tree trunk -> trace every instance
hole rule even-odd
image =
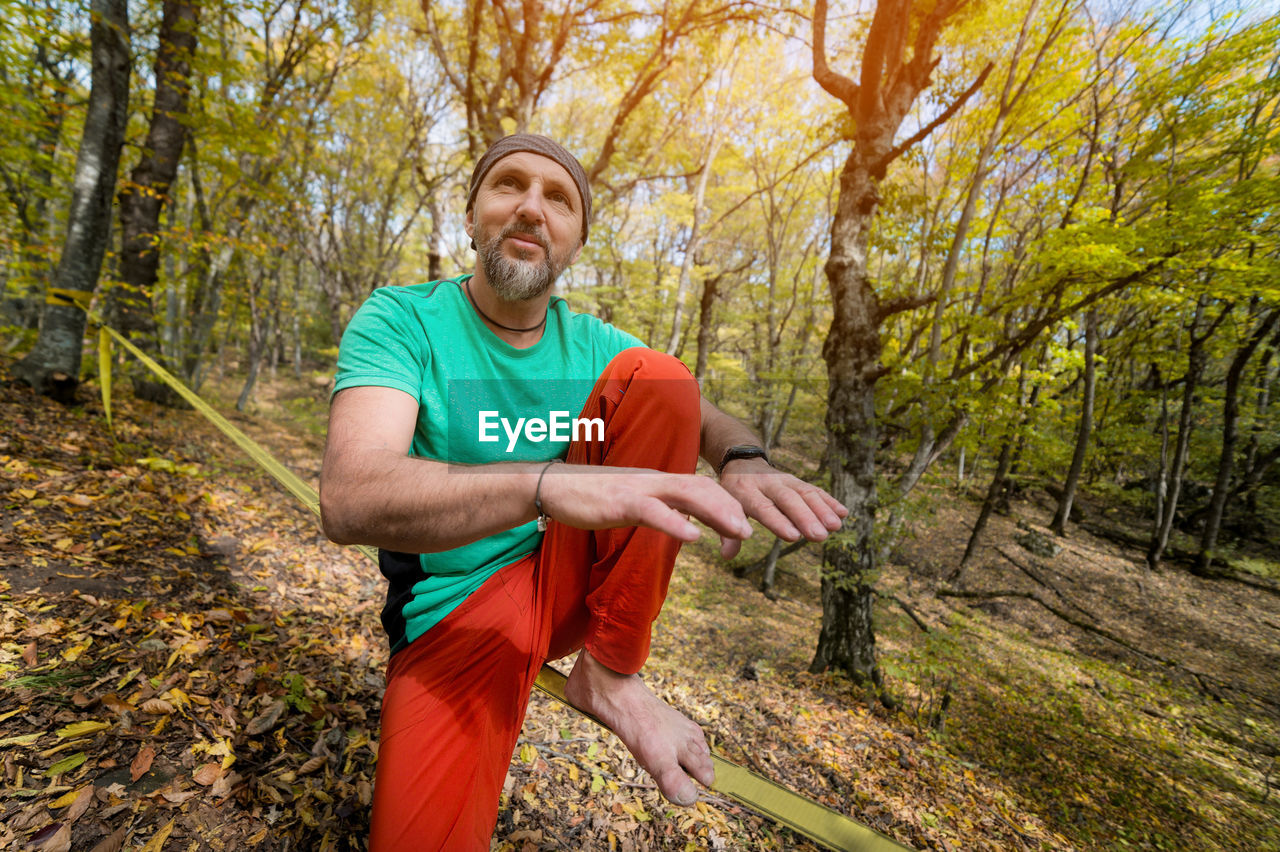
[[[972,529],[963,555],[957,567],[948,578],[952,583],[968,563],[975,551],[991,515],[994,511],[1004,490],[1013,455],[1014,440],[1009,436],[1002,444],[996,470],[990,483],[978,516]]]
[[[154,69],[155,93],[151,121],[142,156],[119,195],[119,213],[122,236],[119,286],[115,289],[118,329],[145,351],[164,362],[153,311],[153,294],[158,277],[161,251],[160,222],[180,162],[187,132],[183,120],[187,113],[191,59],[196,49],[199,8],[188,0],[165,0]],[[150,378],[149,373],[132,373],[135,395],[171,405],[179,399],[167,386]]]
[[[1086,316],[1085,329],[1084,380],[1081,412],[1072,460],[1063,488],[1063,492],[1049,529],[1056,535],[1065,536],[1065,526],[1069,517],[1086,456],[1092,427],[1096,380],[1097,322],[1096,311],[1090,310]]]
[[[879,377],[881,350],[879,302],[866,270],[867,239],[879,198],[878,183],[856,146],[841,173],[839,200],[832,230],[832,253],[825,267],[833,298],[834,316],[823,350],[829,378],[827,424],[833,495],[850,510],[843,533],[832,537],[825,546],[821,591],[823,613],[821,633],[810,670],[816,673],[834,667],[847,671],[856,682],[878,682],[872,607],[876,565],[874,535],[877,494],[875,450],[878,442],[874,386]]]
[[[34,46],[35,59],[51,76],[52,86],[38,87],[35,81],[29,79],[24,89],[29,100],[40,107],[41,119],[39,129],[31,143],[35,156],[27,167],[28,179],[24,182],[12,182],[6,174],[5,189],[19,223],[17,256],[21,259],[7,268],[3,292],[19,298],[5,300],[15,312],[13,318],[21,328],[35,329],[39,327],[42,310],[39,295],[56,270],[50,261],[49,202],[53,196],[54,166],[67,113],[67,101],[73,91],[73,70],[55,72],[49,62],[47,42],[43,38]],[[26,191],[25,187],[35,188],[34,192]]]
[[[116,174],[127,121],[131,62],[127,0],[91,0],[92,82],[83,134],[77,157],[67,233],[58,267],[49,290],[36,344],[24,360],[15,366],[15,374],[39,392],[70,403],[78,386],[87,306],[95,289],[109,238]]]
[[[244,412],[247,408],[259,375],[264,357],[274,333],[275,314],[271,313],[272,306],[278,303],[279,269],[272,269],[272,282],[268,297],[270,304],[264,307],[258,303],[262,288],[262,274],[260,273],[257,280],[246,288],[246,292],[250,317],[249,342],[247,356],[247,375],[235,406],[237,411]]]
[[[1252,432],[1246,451],[1242,468],[1245,480],[1252,479],[1256,473],[1260,483],[1262,473],[1271,462],[1264,460],[1259,462],[1260,441],[1265,432],[1265,417],[1271,395],[1271,361],[1280,345],[1280,333],[1277,333],[1269,343],[1258,365],[1256,382],[1257,396]],[[1243,493],[1246,503],[1246,510],[1251,516],[1258,513],[1256,482],[1253,487],[1243,488]],[[1244,482],[1233,491],[1232,497],[1241,492]],[[1273,451],[1280,451],[1280,444]]]
[[[777,598],[774,588],[776,576],[776,569],[783,547],[783,542],[781,538],[776,538],[766,559],[761,581],[760,590],[765,596],[772,600]]]
[[[1168,492],[1163,502],[1163,511],[1158,517],[1146,558],[1148,570],[1155,571],[1159,569],[1161,560],[1169,542],[1182,484],[1189,451],[1193,422],[1194,395],[1207,362],[1205,344],[1232,309],[1228,305],[1203,334],[1197,334],[1198,327],[1204,313],[1206,302],[1201,298],[1191,325],[1187,371],[1185,376],[1178,431],[1168,482]]]
[[[695,377],[701,385],[706,375],[708,358],[714,335],[712,324],[715,300],[722,275],[715,275],[704,278],[702,295],[700,301],[698,330],[696,339],[697,345],[696,368],[694,372]]]
[[[442,219],[443,215],[438,198],[440,189],[432,189],[428,202],[428,207],[431,220],[431,230],[428,247],[428,280],[435,281],[442,279],[442,260],[440,249],[444,239]],[[339,340],[335,338],[335,346]]]
[[[1153,480],[1153,493],[1155,504],[1155,516],[1158,525],[1163,517],[1164,509],[1168,494],[1169,473],[1171,465],[1170,459],[1169,400],[1169,382],[1161,380],[1161,392],[1159,426],[1160,440],[1160,453],[1157,472]]]
[[[765,448],[768,450],[780,445],[790,415],[793,409],[800,385],[799,378],[792,381],[787,400],[778,416],[776,425],[771,434],[765,434],[761,437],[765,442]]]
[[[880,198],[879,187],[890,164],[951,115],[980,87],[990,70],[990,65],[972,86],[918,133],[895,146],[895,135],[920,93],[930,84],[935,43],[948,19],[960,9],[960,0],[941,0],[912,26],[912,5],[904,0],[879,0],[868,31],[858,83],[832,71],[827,65],[825,46],[827,0],[816,0],[813,27],[813,75],[818,84],[844,104],[856,129],[853,146],[840,175],[838,200],[831,233],[831,254],[824,268],[832,296],[833,318],[823,349],[829,380],[826,422],[833,495],[849,509],[843,530],[826,541],[821,585],[822,625],[810,671],[818,673],[834,666],[848,673],[855,682],[880,684],[872,612],[877,556],[874,538],[877,499],[875,454],[878,441],[874,385],[882,375],[880,327],[889,316],[928,302],[906,299],[881,303],[867,270],[868,238]]]
[[[1237,351],[1228,369],[1225,389],[1221,453],[1213,492],[1197,558],[1192,570],[1196,575],[1209,576],[1230,484],[1236,445],[1238,441],[1239,389],[1244,369],[1258,346],[1280,319],[1280,309],[1274,309],[1263,318],[1259,326]]]
[[[684,318],[683,303],[690,284],[693,265],[703,236],[701,232],[706,188],[716,155],[721,143],[720,137],[717,133],[710,139],[707,155],[699,174],[693,193],[692,221],[688,240],[684,250],[674,301],[674,308],[671,331],[665,350],[667,354],[678,356],[683,346]]]

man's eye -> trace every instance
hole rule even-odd
[[[550,200],[554,203],[569,206],[568,198],[562,193],[557,192],[550,195]]]

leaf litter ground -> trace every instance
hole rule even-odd
[[[0,846],[46,850],[364,849],[375,762],[386,647],[377,621],[383,590],[376,569],[357,553],[326,543],[313,519],[198,416],[119,398],[114,442],[95,402],[67,410],[6,381],[0,387],[0,506],[0,760]],[[1094,755],[1085,771],[1062,762],[1076,719],[1045,726],[1016,680],[1027,678],[1028,642],[1018,621],[926,599],[924,617],[991,648],[981,679],[960,671],[973,652],[961,639],[922,641],[886,610],[885,660],[900,673],[904,712],[889,714],[841,678],[804,673],[820,616],[811,566],[781,579],[782,601],[770,602],[712,558],[710,548],[691,548],[681,557],[645,677],[656,691],[701,723],[725,755],[919,849],[1083,848],[1130,831],[1137,846],[1161,846],[1123,816],[1126,803],[1078,801],[1110,763]],[[536,691],[506,780],[494,850],[814,849],[812,844],[712,792],[688,809],[669,806],[615,738]],[[1209,794],[1194,829],[1206,832],[1243,815],[1252,783],[1226,784],[1247,749],[1219,744],[1220,776],[1173,778],[1172,808],[1199,792]],[[259,417],[238,424],[314,484],[321,446],[316,431]],[[945,734],[924,723],[943,676],[958,680]],[[1019,756],[1006,731],[1035,731],[1057,762]],[[293,388],[271,410],[315,408],[319,392]],[[1110,688],[1113,665],[1091,661],[1098,688]],[[890,571],[885,582],[912,596],[910,577]],[[1263,837],[1238,830],[1218,835],[1233,841]],[[1002,701],[1021,722],[996,719]],[[1076,797],[1069,808],[1053,807],[1058,795]]]

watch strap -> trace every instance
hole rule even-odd
[[[762,458],[767,464],[772,465],[766,450],[758,445],[736,445],[727,449],[717,469],[717,475],[723,472],[724,467],[730,462],[735,460],[753,458]]]

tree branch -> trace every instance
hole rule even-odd
[[[969,98],[979,90],[994,67],[994,63],[988,63],[981,72],[973,83],[936,118],[923,128],[885,154],[876,164],[876,169],[886,169],[891,163],[916,144],[929,136],[933,131],[951,118],[964,104]]]
[[[1064,308],[1056,306],[1048,310],[1010,338],[1003,341],[980,358],[961,368],[953,370],[949,378],[955,380],[971,374],[991,362],[1005,356],[1011,357],[1016,355],[1032,343],[1044,329],[1066,317],[1074,314],[1110,295],[1140,281],[1152,272],[1160,268],[1168,261],[1169,257],[1162,257],[1148,263],[1144,267],[1112,281]],[[1064,287],[1068,279],[1060,283]]]
[[[881,321],[896,314],[916,309],[937,301],[937,296],[933,294],[928,295],[908,296],[899,296],[880,303],[877,310],[877,315]]]
[[[1056,594],[1058,598],[1083,615],[1095,621],[1099,620],[1097,616],[1081,607],[1065,594],[1055,585],[1039,574],[1030,567],[1017,560],[1002,548],[997,546],[996,551],[1008,561],[1037,583],[1049,589]]]
[[[733,575],[740,578],[748,576],[764,569],[768,561],[767,556],[755,562],[733,567]],[[778,555],[779,560],[786,556],[799,550],[811,542],[806,539],[802,538],[781,549]]]
[[[1146,660],[1163,665],[1185,669],[1180,663],[1143,650],[1104,628],[1098,627],[1071,615],[1047,602],[1036,593],[1013,590],[995,590],[988,592],[946,588],[937,589],[936,594],[941,597],[950,597],[966,599],[1020,598],[1030,600],[1038,604],[1062,620],[1081,629],[1109,640],[1125,648]]]
[[[896,595],[889,595],[888,598],[899,604],[903,610],[916,624],[924,633],[931,633],[931,629],[903,599]]]
[[[858,86],[850,79],[830,69],[825,56],[825,30],[827,14],[827,0],[816,0],[813,21],[813,78],[827,92],[845,104],[852,113],[858,96]]]

